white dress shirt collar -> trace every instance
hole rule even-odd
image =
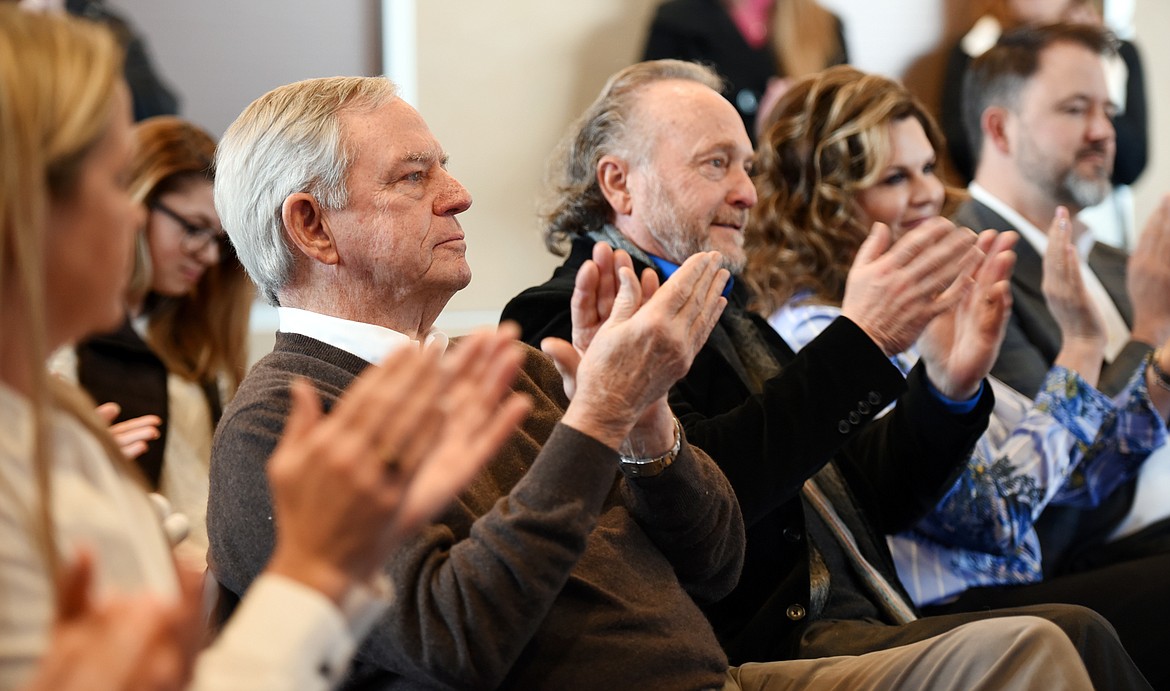
[[[350,320],[291,307],[278,307],[279,331],[286,333],[295,333],[310,337],[350,353],[372,364],[380,362],[395,347],[411,342],[410,338],[404,334],[377,325]],[[442,332],[432,328],[423,340],[424,344],[439,343],[441,349],[445,350],[449,338]]]
[[[1095,241],[1091,232],[1083,232],[1074,242],[1080,262],[1080,268],[1085,287],[1103,319],[1106,335],[1105,359],[1110,362],[1118,355],[1130,339],[1129,329],[1108,292],[1088,264],[1087,259]],[[973,199],[983,204],[1000,216],[1021,235],[1021,240],[1031,245],[1042,258],[1046,250],[1048,241],[1046,232],[1038,228],[1011,207],[977,183],[972,182],[968,189]]]
[[[1047,238],[1046,231],[1037,227],[1021,215],[1012,207],[995,196],[976,182],[971,182],[968,189],[973,199],[985,205],[1004,219],[1043,257],[1047,247]],[[1095,240],[1090,232],[1083,232],[1073,241],[1078,254],[1083,260],[1087,259]]]

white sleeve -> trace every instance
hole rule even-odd
[[[389,604],[389,584],[384,580],[372,587],[354,588],[341,609],[319,592],[281,576],[263,573],[250,587],[222,633],[198,658],[190,690],[195,691],[314,691],[335,688],[344,678],[351,659],[359,644]]]

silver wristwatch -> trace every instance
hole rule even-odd
[[[648,458],[643,458],[623,455],[619,455],[619,467],[628,478],[646,478],[656,476],[660,474],[673,463],[681,449],[682,433],[680,421],[675,416],[674,420],[674,443],[670,450],[660,456]]]

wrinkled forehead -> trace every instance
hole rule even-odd
[[[701,83],[683,80],[666,80],[645,86],[640,92],[633,113],[636,123],[637,136],[645,137],[651,159],[669,153],[687,156],[716,147],[722,147],[737,155],[747,158],[753,156],[753,149],[742,120],[737,111],[722,95]]]
[[[343,134],[348,152],[355,166],[359,167],[364,164],[383,166],[397,161],[430,158],[441,160],[445,156],[439,143],[418,111],[402,99],[396,97],[387,102],[372,108],[347,108],[340,113]]]

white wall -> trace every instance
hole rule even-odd
[[[945,4],[935,0],[900,0],[896,4],[859,0],[821,0],[822,5],[838,14],[844,22],[851,62],[863,69],[895,78],[904,76],[917,58],[937,48],[944,25]],[[890,37],[897,37],[897,42],[891,41]]]
[[[1142,228],[1151,211],[1156,207],[1162,195],[1170,192],[1170,118],[1170,91],[1160,79],[1170,73],[1170,48],[1165,42],[1165,29],[1170,26],[1170,4],[1164,0],[1136,0],[1136,32],[1135,43],[1141,52],[1144,67],[1151,137],[1150,161],[1146,171],[1135,186],[1137,228]]]

